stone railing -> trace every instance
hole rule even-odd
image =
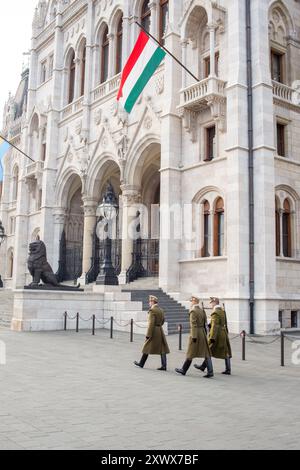
[[[198,108],[207,101],[210,96],[216,96],[225,97],[224,93],[226,82],[223,81],[216,77],[209,77],[195,84],[181,90],[180,95],[180,108],[196,109]]]
[[[42,172],[44,168],[44,162],[42,161],[37,161],[32,163],[31,163],[26,166],[26,177],[29,177],[34,176],[38,173]]]
[[[83,96],[82,96],[75,101],[69,104],[65,107],[63,109],[61,113],[61,118],[62,120],[65,119],[75,113],[79,111],[83,108]]]
[[[272,81],[273,89],[273,94],[274,98],[280,101],[282,101],[291,105],[298,106],[300,107],[300,92],[296,90],[293,88],[281,83],[274,81]]]
[[[118,74],[105,82],[96,87],[92,92],[92,101],[94,101],[99,100],[104,98],[110,94],[115,92],[119,89],[121,78],[121,74]]]

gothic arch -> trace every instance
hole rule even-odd
[[[70,166],[62,173],[57,181],[56,188],[57,188],[55,198],[57,202],[57,206],[60,207],[66,208],[67,206],[71,187],[77,177],[80,179],[82,186],[82,180],[77,168],[72,166]]]
[[[87,182],[86,187],[86,194],[96,200],[100,201],[103,190],[108,181],[111,180],[116,196],[119,192],[119,188],[116,187],[121,184],[119,183],[121,169],[119,165],[112,154],[105,152],[104,151],[101,155],[94,159],[89,169]]]
[[[269,10],[269,16],[270,28],[274,27],[274,33],[276,30],[278,28],[282,29],[283,27],[285,30],[284,32],[286,36],[292,35],[295,30],[294,22],[288,8],[285,3],[281,0],[275,0],[270,3]]]
[[[155,147],[157,147],[158,152],[160,152],[161,140],[159,136],[154,134],[149,134],[142,139],[142,140],[138,142],[132,147],[128,156],[127,163],[125,170],[124,181],[125,179],[126,184],[134,185],[138,185],[136,183],[139,178],[138,174],[140,173],[147,155],[147,150],[149,151]]]

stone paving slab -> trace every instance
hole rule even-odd
[[[0,449],[150,449],[154,450],[225,449],[300,449],[300,412],[299,401],[300,379],[300,366],[291,364],[292,343],[286,341],[285,351],[287,364],[285,368],[280,367],[280,341],[266,345],[247,343],[247,362],[241,361],[241,341],[238,337],[232,343],[234,356],[233,363],[233,375],[229,377],[221,375],[224,366],[223,361],[214,360],[215,376],[212,380],[202,379],[203,374],[192,368],[186,377],[178,376],[173,369],[181,365],[185,357],[184,351],[178,351],[178,338],[174,336],[168,338],[172,353],[169,357],[169,372],[156,372],[160,357],[150,357],[144,370],[133,367],[133,361],[139,358],[143,339],[137,335],[130,344],[128,334],[116,333],[113,340],[109,339],[109,331],[98,331],[94,338],[89,332],[64,332],[18,333],[1,330],[0,340],[6,343],[7,365],[0,365],[1,398],[0,405]],[[184,346],[187,340],[184,336]]]

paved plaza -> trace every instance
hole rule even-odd
[[[7,364],[0,366],[1,388],[0,417],[0,449],[155,449],[159,450],[220,449],[300,449],[300,366],[291,365],[292,343],[286,341],[286,368],[280,367],[280,340],[268,345],[247,343],[247,362],[241,361],[241,342],[239,338],[232,341],[234,356],[232,377],[220,375],[223,368],[223,361],[214,360],[215,376],[213,380],[204,380],[201,374],[192,367],[186,377],[178,376],[173,369],[181,365],[184,358],[184,352],[178,351],[178,340],[176,336],[168,337],[172,353],[169,357],[169,371],[165,373],[154,370],[159,364],[159,357],[151,357],[144,370],[133,367],[133,361],[139,358],[143,337],[135,336],[134,343],[130,343],[128,334],[117,333],[112,341],[108,331],[99,330],[94,338],[89,332],[18,333],[1,330],[0,339],[6,346]],[[263,338],[269,342],[272,338]]]

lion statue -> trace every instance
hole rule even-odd
[[[39,239],[29,244],[28,268],[33,280],[31,284],[29,284],[28,288],[39,288],[41,280],[46,286],[49,286],[58,288],[68,288],[68,290],[74,289],[75,290],[81,286],[74,287],[64,286],[59,283],[50,265],[47,261],[47,256],[46,247],[44,242]]]

